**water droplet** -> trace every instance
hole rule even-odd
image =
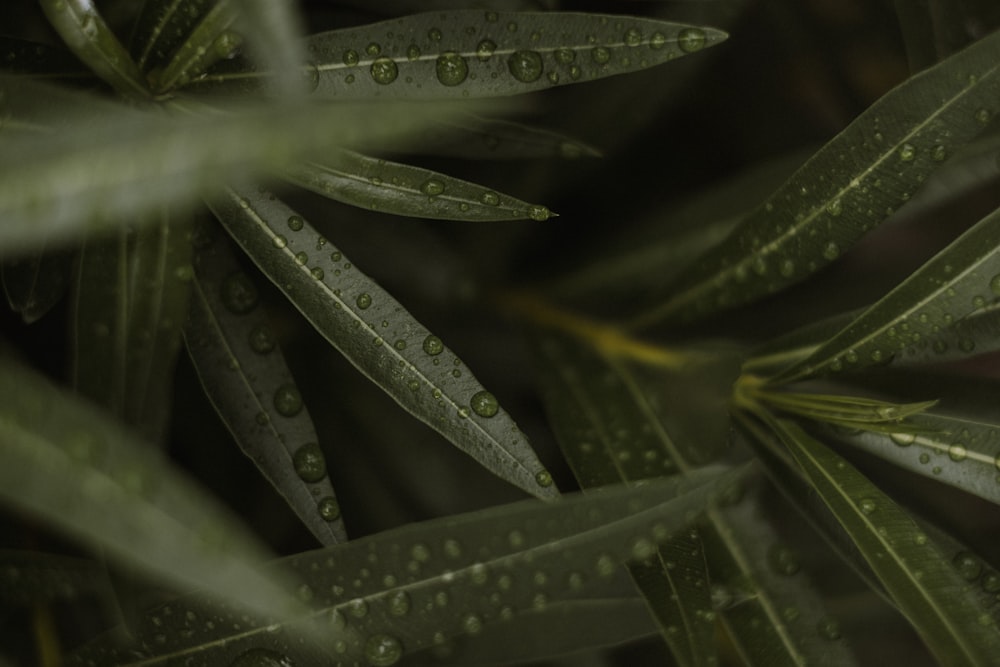
[[[411,602],[408,593],[404,591],[396,591],[390,595],[387,601],[387,606],[391,615],[396,616],[405,616],[409,611],[411,607]]]
[[[961,339],[958,344],[960,350],[966,353],[970,353],[975,350],[976,344],[972,339]]]
[[[403,654],[403,647],[399,640],[391,636],[383,634],[377,634],[370,637],[365,644],[365,657],[369,664],[375,667],[388,667],[399,661]]]
[[[779,270],[780,275],[787,278],[792,276],[795,270],[795,266],[793,261],[789,259],[785,259],[780,265]]]
[[[304,220],[301,216],[293,215],[288,218],[287,223],[289,229],[295,232],[299,231],[303,228],[304,224]]]
[[[255,648],[241,654],[229,663],[229,667],[294,667],[294,662],[288,657],[270,650],[259,648]]]
[[[457,86],[466,80],[469,72],[469,68],[465,58],[453,51],[443,53],[437,58],[436,65],[436,75],[438,80],[442,85],[449,86]]]
[[[430,549],[425,544],[417,543],[411,549],[411,557],[418,562],[426,562],[430,559],[431,555]]]
[[[276,342],[269,328],[262,326],[256,326],[250,332],[248,338],[249,345],[254,352],[260,354],[266,354],[274,350]]]
[[[993,572],[988,572],[981,578],[981,586],[984,591],[988,593],[996,593],[1000,592],[1000,574]]]
[[[602,46],[592,48],[591,55],[593,61],[598,64],[605,64],[610,61],[611,55],[610,50]]]
[[[931,155],[932,160],[939,162],[944,161],[947,156],[947,150],[945,146],[941,145],[937,145],[932,148]]]
[[[519,50],[510,55],[507,62],[509,70],[513,77],[519,81],[526,83],[530,83],[538,80],[541,76],[543,72],[543,63],[541,55],[535,51],[525,50]]]
[[[906,447],[911,445],[915,442],[916,436],[912,433],[892,433],[889,437],[895,444],[901,447]]]
[[[331,496],[328,496],[323,498],[318,502],[317,507],[320,515],[323,520],[330,522],[335,521],[341,517],[339,504],[335,498]]]
[[[615,559],[609,555],[605,554],[600,556],[599,556],[596,562],[596,570],[599,575],[605,577],[612,575],[616,571],[617,565]]]
[[[360,60],[359,55],[356,51],[352,50],[346,50],[343,54],[342,59],[344,64],[348,66],[353,66],[357,65]]]
[[[392,83],[398,77],[398,68],[396,64],[392,59],[385,57],[380,57],[373,61],[370,67],[370,73],[374,81],[379,84],[386,85]]]
[[[983,108],[976,111],[974,116],[976,121],[983,125],[989,124],[991,117],[990,111],[984,108]]]
[[[489,574],[489,569],[484,563],[474,563],[469,570],[469,576],[472,583],[479,585],[483,584],[488,580]]]
[[[441,31],[437,28],[433,28],[428,31],[428,38],[432,41],[437,42],[441,41],[443,36]]]
[[[558,48],[553,52],[553,56],[558,63],[565,65],[571,64],[575,60],[576,54],[572,49],[564,48]]]
[[[982,574],[982,563],[973,554],[963,551],[957,553],[951,561],[961,577],[971,582],[975,580]]]
[[[866,498],[862,499],[858,502],[858,506],[862,513],[869,515],[875,512],[877,508],[876,502],[872,499]]]
[[[823,250],[823,257],[830,261],[834,260],[839,256],[840,252],[839,246],[834,242],[830,242],[826,244]]]
[[[551,217],[551,213],[547,207],[539,205],[531,205],[528,210],[528,216],[531,220],[538,221],[543,221],[547,220]]]
[[[623,40],[626,45],[630,47],[638,47],[642,42],[642,36],[640,31],[635,28],[630,28],[624,33]]]
[[[298,265],[303,266],[308,262],[308,255],[304,252],[299,252],[295,254],[295,260]]]
[[[511,547],[516,549],[522,547],[525,541],[525,536],[521,531],[517,530],[512,530],[508,535],[508,542]]]
[[[477,415],[487,418],[495,416],[499,410],[499,404],[496,398],[488,391],[482,390],[473,395],[470,401],[470,405],[472,409]]]
[[[826,618],[819,621],[817,625],[817,630],[820,636],[831,641],[839,640],[842,637],[839,624],[836,620],[830,618]]]
[[[649,559],[656,555],[657,551],[657,548],[655,544],[646,538],[639,538],[632,544],[631,554],[633,559],[639,561],[644,561]]]
[[[434,356],[441,354],[445,348],[440,338],[434,335],[428,335],[423,342],[422,346],[425,353],[429,355]]]
[[[381,46],[378,44],[373,42],[368,44],[365,49],[366,54],[373,56],[378,56],[381,52]]]
[[[910,162],[914,160],[916,156],[916,151],[915,147],[905,142],[899,149],[898,152],[899,159],[904,162]]]
[[[461,545],[455,539],[446,539],[442,546],[442,551],[446,557],[453,558],[453,559],[461,557],[462,553]]]
[[[255,286],[247,275],[241,272],[236,272],[228,276],[223,282],[221,288],[221,299],[227,309],[236,314],[246,314],[255,308],[258,302],[258,293]]]
[[[428,196],[436,196],[441,194],[445,191],[445,186],[443,182],[437,179],[432,178],[423,183],[420,187],[422,193]]]
[[[995,296],[1000,297],[1000,274],[996,274],[990,281],[989,286],[991,291]]]
[[[318,444],[316,443],[306,443],[298,448],[294,453],[293,458],[293,464],[297,474],[304,481],[308,483],[316,483],[326,476],[325,458]]]
[[[292,384],[284,384],[275,391],[273,398],[273,404],[276,411],[281,415],[287,417],[293,417],[299,413],[303,407],[303,401],[300,393],[296,386]]]
[[[768,552],[768,562],[772,569],[779,574],[786,576],[790,576],[798,573],[801,567],[799,556],[795,551],[783,545],[778,544],[772,547]]]
[[[324,279],[325,273],[323,269],[319,267],[315,267],[311,269],[310,273],[314,279],[320,281]]]
[[[957,443],[949,446],[948,453],[949,457],[952,461],[959,462],[964,461],[967,457],[968,453],[966,447],[961,444]]]
[[[362,618],[366,616],[368,612],[368,604],[363,598],[355,598],[347,603],[347,608],[350,615],[356,618]]]
[[[491,206],[499,206],[500,200],[498,193],[491,191],[486,191],[480,196],[480,200],[483,204]]]
[[[706,43],[706,35],[704,31],[698,28],[684,28],[678,35],[678,45],[681,50],[686,53],[693,53],[702,50]]]
[[[372,303],[372,299],[370,295],[366,293],[362,293],[356,297],[356,304],[359,309],[364,310],[370,307]]]

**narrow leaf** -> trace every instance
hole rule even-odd
[[[493,119],[470,115],[432,126],[414,137],[404,149],[435,155],[473,159],[519,159],[600,157],[601,153],[595,148],[573,138],[544,129],[500,119]]]
[[[198,250],[193,297],[185,337],[187,348],[207,396],[243,451],[294,510],[307,528],[325,545],[347,540],[347,536],[316,431],[262,307],[254,283],[239,267],[226,239],[219,238]]]
[[[313,35],[307,39],[313,95],[332,98],[381,97],[432,99],[505,96],[606,77],[648,68],[723,42],[726,33],[714,29],[642,18],[578,13],[522,13],[469,10],[427,13]],[[235,85],[239,89],[258,87],[264,75],[252,71],[246,64],[226,63],[197,83],[201,86]]]
[[[752,212],[724,243],[709,252],[661,295],[661,301],[631,320],[633,327],[644,327],[666,319],[685,321],[758,299],[799,281],[833,261],[912,196],[929,175],[958,148],[980,133],[1000,108],[1000,33],[995,33],[900,85],[873,105],[818,152],[756,210]]]
[[[221,0],[202,16],[200,20],[187,37],[179,46],[156,80],[156,90],[160,95],[184,85],[202,75],[211,65],[229,56],[241,43],[241,39],[230,29],[237,20],[236,10],[231,0]]]
[[[138,68],[125,48],[103,20],[92,0],[41,0],[41,6],[53,27],[67,45],[87,66],[121,93],[145,98],[149,96],[149,90]]]
[[[288,168],[285,173],[292,182],[332,199],[365,208],[393,214],[426,218],[473,221],[515,220],[528,218],[542,222],[552,215],[546,207],[527,203],[478,185],[423,168],[365,156],[351,151],[339,150],[330,153],[320,162],[304,162]]]
[[[977,599],[968,592],[966,583],[940,554],[915,522],[886,495],[839,456],[809,436],[796,423],[769,418],[769,423],[809,478],[817,492],[858,546],[872,568],[925,642],[943,664],[960,665],[992,665],[1000,651],[1000,635],[991,616],[982,609]]]
[[[20,315],[25,324],[31,324],[47,314],[61,299],[68,288],[71,269],[71,258],[67,252],[43,248],[21,257],[11,257],[0,262],[0,274],[7,299],[12,310]]]
[[[36,135],[12,134],[4,137],[0,157],[0,244],[6,252],[15,252],[42,240],[50,242],[107,228],[169,203],[178,210],[217,190],[224,180],[276,168],[298,158],[363,139],[396,136],[449,112],[436,105],[337,105],[333,107],[304,106],[291,109],[248,109],[228,114],[176,117],[144,113],[78,93],[43,86],[13,77],[0,77],[0,92],[19,109],[41,110],[42,120],[52,122],[60,131]],[[66,119],[65,109],[77,110],[72,119]]]
[[[716,469],[683,481],[657,481],[640,487],[612,489],[547,503],[528,501],[406,527],[281,560],[281,565],[308,581],[298,593],[314,607],[312,622],[328,636],[323,645],[337,661],[393,664],[406,654],[427,649],[459,635],[474,635],[530,609],[544,609],[548,604],[586,595],[587,587],[617,574],[617,564],[637,551],[646,552],[681,528],[708,504],[713,493],[739,473],[720,474]],[[154,665],[191,657],[203,664],[224,664],[253,650],[307,666],[317,659],[314,650],[286,637],[287,626],[275,625],[264,619],[242,618],[221,606],[195,598],[170,603],[171,614],[156,609],[142,621],[144,657],[136,661],[127,653],[96,653],[110,663]],[[217,619],[210,628],[199,620],[206,617]],[[79,664],[88,659],[85,653],[78,656]]]
[[[131,41],[132,51],[137,65],[144,73],[160,70],[167,65],[172,56],[206,13],[214,5],[203,0],[145,0],[134,27]]]
[[[524,435],[491,393],[487,392],[460,360],[377,284],[354,267],[307,222],[279,200],[255,191],[227,189],[226,196],[210,203],[212,210],[242,248],[327,340],[405,409],[432,427],[499,477],[538,497],[552,497],[558,493]]]
[[[813,376],[857,369],[890,362],[912,348],[922,348],[928,344],[924,338],[983,308],[1000,297],[1000,209],[981,220],[904,281],[803,360],[772,378],[773,383],[789,382]]]
[[[284,579],[262,574],[257,567],[267,553],[233,517],[159,456],[156,450],[140,442],[92,408],[52,387],[47,381],[5,357],[0,357],[0,440],[0,500],[11,509],[33,515],[93,547],[99,547],[154,576],[182,588],[201,587],[260,612],[284,615],[293,609]]]

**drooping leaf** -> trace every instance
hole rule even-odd
[[[286,170],[287,177],[294,183],[332,199],[368,209],[405,216],[440,219],[475,221],[530,219],[544,221],[552,215],[546,207],[525,202],[478,185],[423,168],[370,157],[351,151],[330,151],[320,162],[305,162],[293,165]]]
[[[116,226],[121,219],[134,219],[169,202],[178,211],[216,190],[225,180],[280,167],[299,157],[306,158],[338,145],[347,145],[362,139],[397,136],[451,112],[435,105],[386,105],[342,104],[326,107],[307,105],[292,109],[254,108],[226,114],[171,116],[144,113],[77,93],[56,89],[10,77],[0,77],[0,91],[17,111],[25,111],[39,122],[51,123],[57,131],[35,135],[13,133],[4,137],[0,154],[0,246],[9,254],[43,241],[52,242]],[[66,115],[66,109],[75,110],[71,119]]]
[[[632,488],[617,488],[547,503],[528,501],[409,526],[281,560],[281,565],[307,581],[298,594],[314,608],[310,624],[327,634],[322,646],[337,661],[393,664],[405,654],[426,649],[460,635],[474,635],[517,614],[586,595],[588,585],[616,575],[620,562],[638,553],[647,554],[706,507],[715,492],[740,474],[713,470],[683,480],[663,480]],[[291,626],[275,625],[266,618],[243,617],[209,601],[195,598],[169,603],[170,613],[158,608],[143,619],[139,641],[144,657],[137,659],[102,642],[77,656],[77,664],[96,655],[109,662],[150,666],[188,657],[200,664],[224,664],[251,651],[303,665],[313,665],[317,647],[290,640],[286,632]],[[201,620],[214,619],[210,628]]]
[[[890,363],[894,357],[908,354],[911,349],[923,350],[938,332],[1000,298],[1000,209],[981,220],[880,300],[855,319],[806,358],[780,373],[770,381],[778,383]]]
[[[426,13],[311,36],[306,40],[314,96],[340,99],[380,97],[430,99],[505,96],[641,70],[699,51],[725,40],[726,34],[715,29],[642,18],[576,13],[526,13],[468,10]],[[248,64],[235,61],[222,64],[196,83],[200,87],[244,90],[257,88],[267,74],[255,73]]]
[[[187,348],[207,396],[243,451],[294,510],[306,527],[325,545],[346,541],[346,532],[315,428],[261,304],[254,282],[239,267],[225,239],[220,238],[200,247],[197,256],[195,281],[189,319],[184,333]]]
[[[165,461],[154,449],[136,439],[95,409],[61,392],[37,375],[4,356],[0,356],[0,437],[5,445],[0,450],[0,501],[14,511],[27,513],[94,547],[103,547],[109,554],[178,587],[202,587],[234,603],[283,617],[295,608],[286,580],[259,570],[267,552],[226,510]]]
[[[71,271],[71,258],[66,251],[45,250],[44,245],[36,251],[20,257],[14,256],[0,262],[0,274],[2,278],[4,291],[11,309],[20,315],[25,324],[33,323],[42,317],[61,300],[69,285],[69,275]]]
[[[894,600],[931,650],[943,664],[966,665],[992,665],[1000,649],[1000,632],[977,598],[969,592],[966,583],[941,555],[915,522],[884,493],[835,453],[808,435],[795,422],[769,418],[769,424],[802,468],[819,494],[857,545]]]
[[[229,190],[209,205],[230,234],[276,286],[283,291],[323,337],[410,413],[431,426],[493,473],[534,495],[550,498],[558,493],[551,478],[510,416],[440,339],[415,320],[397,301],[353,265],[296,212],[272,196],[245,188]]]
[[[835,259],[902,205],[940,164],[958,148],[980,133],[1000,108],[1000,34],[992,34],[935,66],[909,79],[879,100],[811,158],[789,180],[743,221],[726,241],[710,251],[672,285],[654,303],[630,321],[633,327],[645,327],[664,320],[691,320],[728,307],[750,302],[804,279]]]
[[[67,45],[90,69],[123,94],[145,98],[149,97],[149,90],[138,68],[125,48],[104,21],[92,0],[42,0],[40,4],[53,27]]]

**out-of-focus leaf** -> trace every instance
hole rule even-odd
[[[433,126],[415,136],[404,150],[420,151],[428,154],[469,159],[519,159],[600,157],[600,151],[580,141],[552,131],[506,120],[493,119],[470,115]]]
[[[307,38],[309,78],[313,83],[313,95],[338,99],[382,97],[428,99],[506,96],[645,69],[699,51],[723,41],[727,34],[715,29],[643,18],[577,13],[521,13],[471,10],[419,14],[315,35]],[[221,87],[238,91],[257,88],[267,75],[254,72],[246,62],[223,63],[197,82],[198,86]]]
[[[948,347],[933,339],[937,333],[1000,298],[1000,209],[983,219],[939,253],[897,287],[851,322],[807,357],[771,379],[771,383],[785,383],[805,378],[891,363],[895,356],[904,354],[912,348],[925,349],[929,345],[944,352]]]
[[[0,450],[0,501],[14,511],[27,513],[94,547],[103,547],[109,554],[178,587],[202,587],[234,603],[265,613],[284,617],[296,609],[285,577],[260,572],[259,565],[268,554],[239,522],[149,447],[89,406],[60,392],[45,380],[6,357],[0,356],[0,437],[5,445]]]
[[[942,664],[967,665],[992,665],[1000,651],[1000,634],[992,618],[968,589],[967,584],[941,555],[916,523],[886,495],[839,456],[808,435],[796,423],[772,418],[767,421],[804,471],[817,492],[852,538],[901,610]]]
[[[473,221],[487,221],[529,219],[544,221],[552,215],[546,207],[528,203],[475,184],[423,168],[365,156],[351,151],[340,150],[331,152],[320,162],[302,162],[288,168],[285,173],[292,182],[329,198],[364,208],[393,214],[426,218]]]
[[[0,71],[10,74],[29,76],[34,79],[91,79],[95,76],[69,51],[48,45],[27,41],[0,35]],[[4,118],[3,131],[10,130],[9,119]]]
[[[702,511],[721,488],[739,478],[740,471],[707,470],[683,480],[660,480],[635,488],[616,488],[546,503],[529,501],[418,524],[283,559],[282,565],[307,581],[298,594],[315,608],[309,625],[327,636],[321,647],[336,661],[392,665],[405,654],[424,650],[461,635],[476,635],[495,624],[549,604],[586,595],[587,586],[617,574],[619,562],[652,551]],[[103,661],[148,666],[189,658],[200,664],[226,664],[240,656],[263,655],[307,666],[317,659],[316,648],[289,638],[286,626],[239,615],[219,605],[196,598],[169,603],[170,612],[157,608],[141,621],[143,628],[138,639],[142,657],[99,643],[77,656],[76,665],[99,656]],[[202,619],[213,619],[210,627]]]
[[[325,545],[346,541],[347,537],[316,430],[260,303],[257,291],[250,277],[241,271],[225,239],[217,239],[198,250],[194,289],[188,322],[184,332],[187,348],[207,396],[243,451],[255,464],[321,543]]]
[[[644,327],[666,320],[687,321],[760,298],[806,278],[833,261],[909,199],[926,178],[958,148],[980,133],[1000,107],[1000,34],[993,34],[907,81],[880,99],[818,152],[756,210],[724,242],[709,252],[662,293],[658,301],[630,320],[633,327]]]
[[[245,188],[231,189],[209,205],[233,238],[322,335],[350,361],[410,413],[429,425],[496,475],[534,495],[547,498],[558,494],[550,476],[511,417],[441,340],[413,318],[394,298],[361,272],[294,210],[268,194]]]
[[[170,60],[156,78],[155,82],[157,93],[162,94],[183,86],[200,76],[216,62],[229,56],[241,44],[241,38],[230,29],[236,22],[238,17],[232,0],[221,0],[203,15],[187,37],[178,47]]]
[[[104,566],[96,561],[80,558],[28,551],[0,550],[0,605],[31,605],[50,600],[74,600],[91,595],[109,599],[113,594]]]
[[[47,250],[43,247],[36,251],[20,257],[14,256],[0,262],[0,273],[8,302],[12,310],[21,315],[22,320],[28,324],[35,322],[46,314],[64,295],[68,287],[71,268],[71,258],[67,252]]]
[[[41,6],[52,25],[70,49],[94,72],[123,94],[145,97],[149,97],[149,90],[139,70],[126,49],[103,20],[92,0],[41,0]]]

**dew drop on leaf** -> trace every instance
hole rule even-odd
[[[667,41],[666,37],[663,33],[659,32],[654,32],[650,39],[650,48],[656,50],[662,49],[666,45]]]
[[[410,597],[406,591],[396,591],[390,595],[387,601],[387,606],[391,615],[396,616],[405,616],[409,611],[411,607]]]
[[[991,117],[989,110],[983,108],[976,111],[974,116],[977,122],[983,125],[989,124]]]
[[[483,628],[483,621],[477,614],[470,614],[463,619],[462,624],[463,630],[470,635],[475,635],[480,633]]]
[[[480,196],[480,200],[483,204],[493,206],[498,206],[500,203],[500,199],[498,193],[491,191],[486,191]]]
[[[495,416],[499,410],[499,404],[496,398],[488,391],[482,390],[473,395],[470,401],[470,405],[472,409],[477,415],[487,418]]]
[[[836,620],[829,618],[821,619],[817,624],[817,630],[820,636],[831,641],[839,640],[842,637],[839,624]]]
[[[278,249],[284,249],[287,245],[287,239],[282,235],[275,235],[272,241],[273,246]]]
[[[791,576],[799,572],[801,566],[798,554],[793,550],[783,545],[778,544],[771,548],[767,554],[768,562],[773,571],[784,576]]]
[[[543,470],[535,474],[535,479],[537,484],[542,487],[548,487],[552,485],[553,481],[550,472]]]
[[[436,75],[438,80],[441,84],[449,87],[458,85],[464,82],[468,76],[469,70],[468,65],[464,57],[455,52],[450,51],[441,54],[437,59],[436,64]]]
[[[610,51],[606,47],[602,47],[594,47],[591,52],[591,56],[594,62],[598,64],[605,64],[610,61],[611,55]]]
[[[440,354],[443,352],[444,348],[443,342],[436,335],[428,335],[423,342],[423,349],[425,353],[431,356],[435,356]]]
[[[276,411],[283,416],[288,417],[293,417],[299,413],[303,407],[303,403],[301,395],[296,386],[292,384],[286,384],[279,387],[275,392],[273,398],[273,404]]]
[[[382,634],[377,634],[370,637],[365,644],[365,655],[367,662],[375,667],[388,667],[399,661],[403,654],[403,647],[399,640],[388,635]]]
[[[320,448],[317,443],[306,443],[298,448],[294,453],[293,458],[293,465],[296,472],[301,479],[308,483],[314,483],[319,481],[326,476],[325,458]]]
[[[547,207],[538,205],[531,205],[528,210],[528,215],[531,220],[538,221],[543,221],[547,220],[551,217],[551,213]]]
[[[358,64],[360,60],[359,54],[353,50],[346,50],[342,57],[343,63],[348,66],[354,66]]]
[[[541,55],[535,51],[527,50],[520,50],[511,54],[508,58],[508,68],[513,77],[519,81],[526,83],[531,83],[538,80],[541,76],[543,72],[543,63]]]
[[[899,159],[904,162],[912,162],[916,156],[916,149],[910,144],[904,143],[900,148],[898,152]]]
[[[639,561],[644,561],[653,557],[657,551],[655,544],[651,541],[645,538],[639,538],[633,543],[631,551],[632,558]]]
[[[381,53],[382,47],[378,44],[373,42],[368,44],[365,49],[366,54],[373,56],[377,56]]]
[[[892,442],[901,447],[906,447],[911,445],[915,442],[916,436],[912,433],[904,433],[892,433],[889,437]]]
[[[436,196],[442,194],[445,189],[444,183],[437,179],[432,178],[423,183],[420,187],[422,193],[428,196]]]
[[[335,521],[340,518],[340,509],[339,504],[335,498],[331,496],[328,496],[323,498],[318,502],[317,507],[320,515],[323,520],[330,522]]]
[[[967,456],[967,449],[961,444],[957,443],[949,446],[948,453],[949,457],[952,461],[959,462],[964,461]]]
[[[493,41],[489,39],[482,39],[477,46],[476,53],[478,59],[482,62],[486,62],[491,58],[497,48],[497,44]]]
[[[678,35],[678,45],[680,49],[686,53],[693,53],[702,50],[706,43],[706,36],[703,30],[696,28],[684,28]]]
[[[858,506],[863,514],[869,515],[875,512],[877,506],[874,500],[867,498],[862,499],[858,502]]]
[[[624,33],[623,42],[630,47],[636,47],[640,45],[642,41],[642,36],[639,30],[635,28],[630,28]]]
[[[362,618],[366,616],[368,612],[368,604],[363,598],[355,598],[348,603],[347,606],[350,615],[356,618]]]
[[[240,271],[230,275],[223,281],[221,298],[226,308],[235,314],[245,314],[254,309],[258,302],[258,291],[248,276]]]
[[[256,326],[250,332],[248,338],[249,345],[254,352],[260,354],[267,354],[274,350],[276,343],[270,330],[264,326]]]
[[[385,57],[380,57],[373,61],[370,68],[370,72],[373,79],[377,84],[387,85],[395,81],[398,75],[398,68],[396,64],[392,59]]]
[[[839,256],[840,250],[837,244],[833,242],[828,242],[825,246],[823,250],[823,257],[830,261],[834,260]]]
[[[969,581],[974,581],[982,574],[982,563],[975,556],[968,552],[963,551],[956,554],[952,561],[960,576]]]
[[[574,50],[566,48],[560,48],[555,50],[554,55],[555,60],[560,64],[567,65],[571,63],[575,60],[576,54]]]
[[[287,223],[288,226],[291,231],[296,232],[300,231],[304,225],[304,221],[301,216],[293,215],[288,218]]]
[[[359,309],[364,310],[370,307],[372,302],[371,296],[366,293],[361,293],[356,299],[356,304]]]

